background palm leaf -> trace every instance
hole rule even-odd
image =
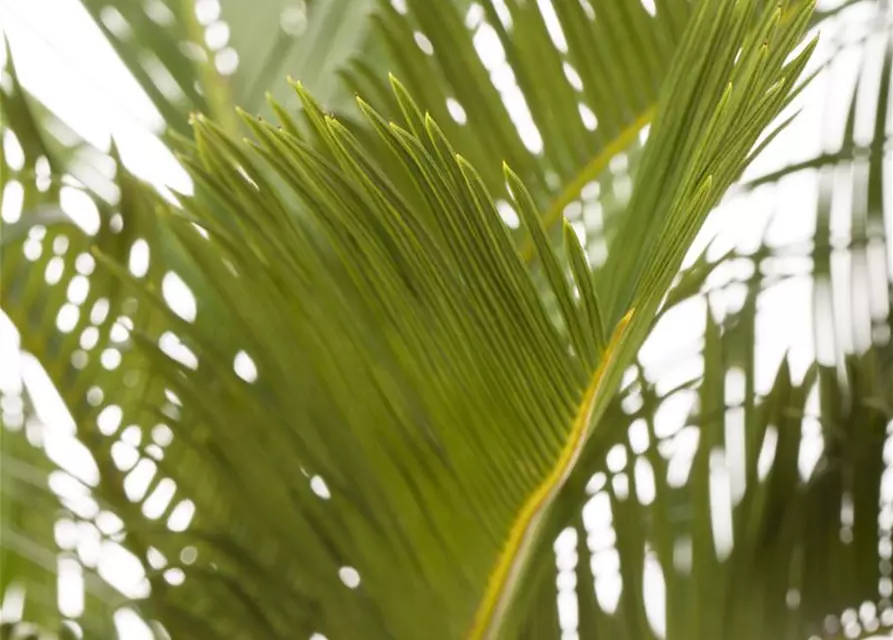
[[[831,283],[828,266],[833,250],[840,256],[866,251],[865,225],[856,222],[869,211],[883,219],[885,145],[890,84],[889,38],[884,32],[873,43],[881,59],[866,55],[862,82],[877,86],[877,94],[855,92],[840,148],[826,155],[842,163],[822,177],[827,197],[838,190],[826,183],[832,171],[864,181],[852,189],[854,226],[844,243],[818,242],[804,250],[814,259],[817,352],[827,358],[798,380],[784,360],[769,391],[760,397],[756,390],[757,307],[764,294],[792,275],[779,270],[779,258],[803,248],[763,244],[754,254],[731,253],[712,263],[698,261],[680,277],[678,296],[670,295],[666,315],[685,290],[702,289],[704,302],[710,301],[702,350],[703,375],[662,390],[640,367],[630,372],[625,399],[620,397],[605,418],[622,436],[591,447],[563,491],[551,525],[552,535],[563,541],[558,557],[558,598],[575,597],[579,617],[562,616],[560,628],[575,627],[581,637],[800,637],[871,633],[890,626],[889,495],[883,491],[890,409],[889,282],[883,225],[874,223],[868,281],[879,283],[866,298],[855,294],[867,276],[846,272]],[[553,558],[543,552],[540,594],[520,628],[529,637],[541,637],[559,626]],[[734,487],[728,528],[711,520],[711,469],[727,466],[743,480]],[[852,168],[855,111],[858,95],[870,105],[869,143],[862,142],[861,171]],[[743,278],[717,289],[704,287],[704,273],[726,264],[740,265],[743,258],[752,265]],[[841,311],[823,286],[844,290],[864,325],[831,321]],[[665,627],[658,632],[646,610],[662,597],[647,574],[656,570],[667,595]],[[663,410],[697,392],[691,415],[668,432]],[[813,470],[803,471],[803,456],[815,451],[816,437],[826,444]],[[773,181],[810,168],[813,163],[800,163],[772,175]],[[846,355],[853,331],[868,339],[854,355]],[[828,239],[827,199],[822,198],[817,215]],[[623,587],[617,601],[607,594],[618,581]],[[844,332],[833,339],[827,331]]]
[[[270,90],[280,97],[286,97],[281,80],[288,73],[301,78],[334,108],[347,102],[343,91],[337,83],[336,70],[364,46],[371,2],[279,0],[254,4],[233,0],[209,0],[197,1],[161,0],[145,3],[135,3],[127,1],[83,0],[84,5],[163,117],[167,127],[179,133],[188,133],[188,113],[197,111],[212,115],[226,127],[236,127],[232,103],[251,109],[259,107],[264,92]],[[374,56],[365,55],[366,63],[372,65]]]

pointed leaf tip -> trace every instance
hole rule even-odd
[[[456,152],[455,157],[457,164],[464,176],[468,179],[473,176],[477,176],[477,173],[473,166],[465,157]]]
[[[402,84],[392,72],[388,72],[388,79],[389,83],[394,91],[400,93],[405,93],[405,89]]]
[[[368,103],[359,96],[356,96],[356,102],[360,110],[367,119],[381,119],[381,117],[375,109]]]
[[[575,231],[570,223],[566,218],[562,217],[562,238],[564,243],[565,249],[569,251],[572,246],[581,250],[582,250],[579,244],[579,239]]]
[[[404,99],[408,99],[413,102],[410,94],[406,88],[403,84],[393,73],[389,73],[389,81],[394,91],[398,93],[398,98],[403,97]]]
[[[504,160],[502,166],[503,173],[505,178],[508,183],[509,189],[513,196],[518,197],[520,192],[526,191],[523,182],[520,178]]]

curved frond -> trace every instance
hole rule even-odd
[[[305,122],[300,126],[284,115],[279,127],[245,116],[253,141],[236,140],[228,123],[196,116],[194,148],[183,151],[197,194],[166,202],[119,170],[120,202],[105,202],[95,238],[35,216],[12,235],[4,224],[3,271],[23,285],[4,291],[3,306],[58,388],[100,472],[94,493],[127,523],[124,545],[141,562],[151,595],[138,608],[177,637],[372,637],[461,636],[548,637],[557,631],[553,540],[565,527],[575,527],[583,565],[590,559],[581,509],[586,483],[630,422],[614,392],[664,306],[697,293],[714,263],[701,262],[673,287],[679,265],[708,212],[742,171],[760,134],[788,100],[812,46],[793,52],[810,17],[810,3],[741,2],[658,2],[654,18],[638,3],[599,3],[554,4],[568,51],[550,44],[554,24],[535,3],[477,4],[504,53],[544,145],[539,152],[526,146],[490,77],[498,73],[474,56],[471,33],[449,3],[408,3],[408,13],[383,8],[377,29],[393,47],[428,37],[434,54],[400,56],[392,93],[359,64],[350,79],[381,111],[359,101],[360,122],[332,118],[300,87]],[[734,536],[746,541],[727,564],[718,560],[709,525],[710,448],[724,446],[722,374],[754,355],[739,343],[752,337],[745,313],[723,322],[709,316],[704,383],[692,382],[701,405],[692,415],[704,434],[689,487],[658,487],[652,503],[642,506],[609,484],[600,490],[614,513],[624,590],[614,616],[599,607],[591,583],[579,578],[580,637],[653,637],[640,587],[646,566],[662,565],[669,595],[668,638],[722,637],[728,620],[745,619],[750,632],[781,624],[782,574],[754,564],[753,557],[785,558],[806,533],[777,538],[775,514],[791,509],[827,530],[834,519],[821,500],[841,494],[845,473],[801,487],[792,472],[792,444],[734,512]],[[618,207],[608,260],[595,272],[572,227],[563,224],[563,252],[553,250],[549,231],[563,219],[564,208],[629,143],[637,145],[633,194]],[[846,384],[824,367],[814,373],[841,422],[867,424],[872,447],[885,412],[846,400],[854,381],[874,400],[887,388],[873,356],[848,361]],[[797,384],[784,369],[767,399],[749,398],[745,413],[755,441],[804,408],[813,378]],[[845,598],[819,588],[821,566],[801,572],[803,613],[783,624],[812,631],[821,607],[839,608]],[[164,293],[172,271],[199,294],[197,311],[183,312]],[[100,258],[84,300],[72,303],[70,289],[88,248]],[[686,575],[673,574],[676,537],[689,535],[696,562]],[[136,243],[149,238],[152,255],[145,277],[128,268]],[[519,253],[503,220],[507,206],[517,215],[528,241]],[[243,59],[255,87],[273,63],[269,55]],[[659,440],[648,415],[663,398],[641,380],[650,442]],[[111,404],[121,409],[120,424],[106,434],[98,415]],[[667,475],[667,462],[653,450],[644,455],[657,479]],[[57,191],[28,190],[28,203],[58,201]],[[45,276],[58,256],[65,274],[55,286]],[[27,153],[30,170],[52,145],[47,141]],[[152,469],[141,492],[131,490],[138,469]],[[75,306],[73,328],[58,327],[61,311]],[[840,453],[843,470],[871,456]],[[467,123],[454,121],[448,97],[461,104]],[[173,492],[159,512],[151,496]],[[109,305],[99,321],[92,316],[101,298]],[[877,576],[852,578],[859,589]],[[598,122],[589,129],[582,103]],[[834,549],[828,563],[848,560]]]
[[[607,314],[572,233],[566,234],[574,279],[570,281],[549,244],[534,199],[514,171],[505,170],[513,205],[531,235],[558,311],[550,315],[475,168],[455,152],[437,127],[395,82],[406,125],[389,124],[361,101],[367,123],[415,182],[414,193],[399,192],[352,130],[327,114],[298,86],[310,132],[304,139],[288,120],[280,128],[247,117],[256,141],[247,147],[201,116],[195,118],[197,158],[183,158],[204,198],[182,198],[184,213],[173,211],[169,223],[226,313],[228,328],[243,341],[237,353],[218,333],[214,315],[191,322],[169,313],[171,329],[199,360],[171,361],[148,332],[143,347],[183,406],[171,420],[184,463],[168,469],[198,507],[195,532],[185,536],[204,545],[186,580],[216,594],[200,604],[216,614],[192,618],[195,605],[168,598],[157,610],[170,629],[200,617],[210,638],[239,629],[250,635],[287,638],[298,629],[340,636],[413,636],[423,623],[435,637],[495,635],[505,619],[545,515],[642,339],[700,221],[743,166],[758,135],[784,103],[810,49],[784,64],[810,12],[808,3],[780,12],[747,4],[705,3],[696,15],[674,67],[678,74],[704,63],[704,46],[725,62],[666,89],[626,223],[650,228],[657,243],[642,245],[641,272],[605,271],[599,283],[624,278],[624,319]],[[670,195],[661,207],[645,210],[654,192]],[[247,557],[241,550],[247,541],[266,552]],[[167,308],[150,288],[142,296]],[[571,283],[585,295],[576,302]]]

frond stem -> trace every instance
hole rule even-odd
[[[521,507],[502,551],[491,574],[483,597],[476,613],[472,627],[468,635],[468,640],[480,640],[494,635],[498,626],[498,621],[507,609],[513,585],[517,583],[525,557],[535,538],[535,534],[546,508],[561,488],[569,475],[587,439],[590,421],[609,365],[614,361],[618,347],[634,314],[634,309],[630,309],[618,323],[601,360],[583,394],[565,445],[552,469],[540,485],[536,487]]]

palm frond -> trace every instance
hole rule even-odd
[[[890,421],[893,414],[891,273],[885,206],[890,190],[882,175],[890,158],[888,146],[891,57],[889,34],[879,33],[871,43],[876,56],[866,54],[861,83],[876,87],[876,93],[854,89],[839,149],[828,153],[837,162],[821,167],[817,241],[805,249],[812,265],[816,353],[819,359],[802,376],[792,373],[786,357],[766,392],[758,391],[757,364],[765,347],[758,348],[757,312],[765,294],[779,283],[777,261],[804,249],[764,244],[753,254],[730,253],[718,260],[699,259],[682,275],[659,318],[672,314],[680,302],[698,300],[705,316],[701,374],[669,389],[639,362],[603,419],[614,430],[598,430],[557,500],[544,533],[526,596],[513,623],[516,637],[551,637],[561,629],[585,637],[741,638],[866,637],[893,626],[891,567],[891,498],[888,490]],[[743,279],[724,288],[706,287],[706,279],[720,264],[745,261],[751,265]],[[829,210],[832,199],[848,214],[848,228],[836,223],[836,238],[831,231]],[[691,407],[688,417],[674,425],[668,416],[684,397]],[[855,113],[870,113],[857,143]],[[717,485],[732,498],[727,503],[710,496]],[[665,616],[647,610],[665,600]],[[829,268],[845,256],[846,271]],[[544,541],[561,540],[554,553]]]
[[[77,514],[89,500],[87,488],[68,484],[67,496],[60,501],[59,489],[65,476],[47,456],[43,449],[46,426],[36,419],[27,394],[3,395],[4,406],[9,406],[17,400],[23,405],[20,414],[4,413],[13,420],[4,419],[1,424],[3,446],[0,452],[0,501],[2,509],[0,560],[0,593],[11,608],[4,610],[5,617],[2,622],[11,637],[24,637],[30,633],[55,633],[58,638],[73,638],[85,633],[105,637],[113,634],[113,613],[126,600],[97,574],[99,532],[88,519],[83,519]],[[18,611],[12,602],[19,602]]]
[[[601,36],[649,34],[639,51],[657,63],[639,67],[616,46],[595,60],[614,81],[583,77],[584,93],[598,87],[598,127],[578,142],[567,119],[578,96],[557,100],[557,113],[528,80],[539,78],[567,98],[565,79],[553,69],[577,68],[589,53],[573,45],[574,19],[557,16],[566,30],[568,53],[548,46],[548,23],[533,3],[507,3],[511,26],[495,5],[483,5],[543,137],[540,155],[526,148],[499,96],[465,101],[450,47],[471,53],[467,32],[445,3],[382,11],[378,30],[391,45],[428,34],[434,56],[404,55],[397,70],[409,89],[383,90],[373,73],[357,65],[350,81],[389,117],[403,116],[401,127],[361,102],[362,122],[330,119],[303,89],[304,124],[284,118],[280,130],[248,118],[253,144],[244,145],[204,118],[196,118],[196,148],[183,154],[197,185],[195,198],[180,197],[183,211],[150,194],[121,171],[122,202],[102,210],[97,238],[81,238],[76,229],[8,233],[4,227],[4,277],[29,282],[2,305],[23,331],[24,346],[45,363],[90,448],[102,477],[95,493],[113,506],[128,524],[125,544],[146,565],[152,596],[139,608],[177,637],[290,637],[324,631],[330,638],[500,633],[503,637],[541,638],[557,634],[554,539],[575,528],[581,561],[577,573],[580,637],[651,637],[642,573],[660,565],[668,594],[667,638],[760,636],[820,632],[826,614],[874,597],[876,558],[858,557],[850,575],[834,509],[851,488],[863,499],[858,511],[860,549],[872,547],[870,511],[880,473],[879,429],[889,420],[889,354],[873,348],[866,356],[840,359],[845,376],[819,366],[802,382],[783,368],[766,399],[752,395],[754,298],[725,320],[707,316],[704,380],[690,382],[701,398],[691,417],[702,434],[689,483],[666,486],[653,413],[668,396],[639,379],[643,408],[632,417],[613,395],[624,369],[667,304],[692,297],[717,263],[703,259],[671,288],[680,261],[706,214],[751,157],[751,147],[764,127],[785,103],[808,53],[787,62],[808,16],[801,2],[779,14],[755,10],[759,2],[705,3],[690,25],[688,3],[678,4],[687,37],[661,21],[673,3],[658,4],[656,22],[638,4],[606,3],[607,19],[579,23]],[[600,605],[589,569],[592,552],[580,507],[609,447],[625,438],[631,418],[644,419],[652,447],[632,460],[646,460],[656,480],[650,504],[639,504],[635,474],[612,478],[597,493],[610,503],[624,588],[614,614]],[[554,253],[546,239],[550,224],[648,120],[654,124],[635,162],[635,191],[617,207],[609,261],[593,275],[573,230],[565,224],[563,253]],[[728,399],[719,383],[732,365],[750,380],[744,410],[749,490],[733,510],[732,556],[719,560],[709,518],[712,447],[724,447]],[[51,326],[67,302],[62,284],[39,291],[57,236],[69,238],[68,260],[90,246],[103,258],[68,336]],[[811,393],[821,386],[820,411],[842,425],[865,425],[825,451],[830,470],[803,484],[796,475],[797,434]],[[174,428],[175,440],[144,445],[126,464],[114,455],[133,445],[119,429],[110,437],[96,428],[97,415],[110,403],[145,441],[153,424]],[[198,317],[173,314],[162,294],[168,269],[176,269],[198,293]],[[125,269],[134,241],[149,238],[152,258],[137,301],[109,272],[132,281]],[[530,235],[521,257],[537,257],[541,271],[529,272],[519,259],[496,211],[510,205]],[[869,148],[870,197],[875,224],[881,207],[876,140],[833,153],[833,160],[860,159]],[[107,297],[111,309],[92,354],[82,346],[91,303]],[[760,481],[757,456],[770,425],[778,435],[775,462]],[[153,519],[141,514],[150,497],[176,483],[174,498]],[[165,526],[181,504],[197,508],[197,516],[185,534]],[[138,467],[154,469],[144,491],[135,498],[122,489]],[[803,549],[822,548],[828,560],[813,567],[785,562]],[[676,570],[676,542],[689,538],[690,570]],[[97,355],[108,348],[121,350],[121,366],[108,372]],[[520,42],[546,42],[549,58],[539,61]],[[447,96],[462,103],[467,123],[452,121]],[[36,268],[23,248],[27,241],[44,248]],[[135,328],[122,346],[112,340],[115,326]],[[866,464],[864,483],[851,487],[852,469]],[[474,54],[469,77],[489,82]],[[88,387],[102,389],[105,399],[86,403]],[[106,233],[118,213],[126,235]],[[793,588],[801,603],[795,615],[787,609]],[[501,154],[515,172],[500,172]]]
[[[234,71],[233,64],[238,62],[238,55],[223,46],[217,47],[213,33],[208,38],[206,26],[196,13],[196,2],[163,0],[147,3],[116,1],[83,0],[83,4],[131,74],[145,92],[172,131],[188,132],[187,114],[193,111],[212,113],[226,123],[234,123],[231,113],[231,98],[226,77]],[[219,2],[205,2],[205,6],[215,13],[219,13]],[[219,22],[218,33],[228,30],[226,26]]]
[[[182,455],[168,472],[198,507],[195,540],[206,544],[186,580],[216,595],[193,604],[160,595],[157,611],[172,630],[185,621],[203,620],[208,638],[241,632],[287,638],[297,629],[340,636],[412,636],[423,623],[435,637],[497,634],[545,514],[640,342],[699,222],[741,169],[758,134],[785,102],[810,48],[783,65],[809,15],[808,4],[780,13],[745,4],[705,3],[699,10],[674,66],[676,74],[702,67],[705,78],[667,85],[632,202],[650,202],[650,193],[672,194],[656,212],[629,209],[626,224],[650,227],[660,242],[645,247],[642,273],[623,273],[630,295],[623,319],[605,314],[573,233],[566,233],[574,283],[583,296],[576,302],[558,258],[550,247],[534,201],[516,173],[505,169],[514,205],[531,236],[561,316],[552,319],[498,216],[495,205],[471,164],[454,153],[432,118],[424,116],[397,82],[395,92],[407,125],[389,125],[364,102],[359,105],[368,123],[416,182],[416,194],[399,193],[352,131],[329,116],[298,86],[310,134],[304,139],[291,121],[278,128],[247,118],[257,141],[248,148],[202,117],[195,119],[197,158],[184,159],[196,183],[215,202],[183,197],[184,214],[173,211],[169,223],[228,312],[227,323],[243,339],[238,352],[216,332],[214,318],[187,321],[168,311],[170,328],[200,359],[174,362],[159,349],[151,332],[142,340],[149,357],[183,405],[171,423],[177,436],[168,456]],[[705,45],[726,63],[705,68]],[[148,288],[141,294],[163,311],[166,303]],[[680,138],[687,141],[671,160],[664,150]],[[300,201],[307,217],[293,215],[294,201]],[[245,557],[246,543],[265,552]],[[764,38],[779,52],[766,54]],[[263,599],[273,584],[279,596]]]
[[[231,28],[231,45],[240,55],[239,69],[233,78],[235,103],[253,113],[263,106],[262,100],[265,91],[292,110],[300,105],[282,80],[288,75],[298,78],[328,108],[337,112],[354,107],[353,98],[340,81],[338,73],[353,56],[362,56],[368,66],[381,75],[385,70],[384,59],[371,35],[371,16],[375,10],[374,0],[314,0],[297,3],[285,0],[263,3],[261,12],[256,5],[235,0],[222,0],[221,16]]]

